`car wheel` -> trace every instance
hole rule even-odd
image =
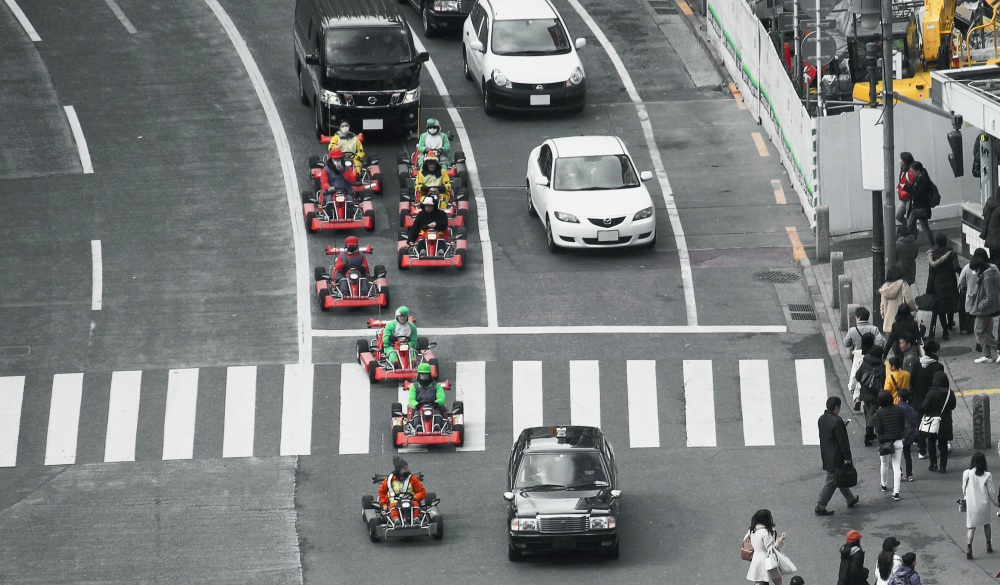
[[[308,95],[305,91],[302,81],[302,72],[301,67],[298,67],[298,72],[297,76],[298,80],[298,87],[300,102],[304,105],[310,105],[310,101]]]
[[[444,530],[445,524],[442,516],[438,516],[434,521],[437,525],[437,532],[431,537],[435,540],[439,541],[443,539],[444,535]]]
[[[394,449],[399,449],[399,446],[396,440],[398,433],[403,432],[403,427],[399,425],[393,425],[391,433],[391,439],[392,445]]]
[[[496,114],[496,110],[493,97],[485,81],[482,83],[483,91],[483,101],[484,113],[489,116],[492,116]]]
[[[330,297],[330,291],[327,289],[322,289],[319,293],[319,303],[321,311],[326,312],[330,310],[325,304],[326,299]]]
[[[610,560],[615,560],[619,558],[620,551],[619,548],[619,540],[616,539],[613,545],[604,551],[604,557]]]
[[[526,179],[526,199],[529,217],[537,218],[538,214],[536,209],[533,204],[532,199],[530,187],[530,182],[529,184]]]
[[[370,541],[373,543],[379,543],[380,539],[378,533],[378,526],[379,522],[377,518],[371,518],[368,522],[368,528]]]
[[[358,363],[361,363],[361,355],[370,351],[369,341],[362,339],[356,340],[357,348],[357,357]]]
[[[473,81],[473,77],[470,70],[468,63],[467,57],[467,53],[464,43],[462,48],[463,56],[463,66],[464,74],[465,78],[469,81]]]
[[[456,444],[457,447],[461,447],[464,445],[465,433],[464,428],[464,424],[459,424],[454,426],[452,432],[459,434],[459,440]]]
[[[426,38],[430,38],[436,35],[436,30],[430,22],[430,10],[429,1],[422,3],[421,10],[421,17],[422,29]]]
[[[547,218],[546,225],[546,242],[548,250],[551,253],[556,254],[560,252],[560,248],[555,242],[551,227],[551,222]]]
[[[316,231],[312,226],[313,221],[317,216],[315,212],[308,212],[305,218],[306,228],[309,233],[315,233]]]
[[[523,557],[523,553],[519,550],[514,547],[509,541],[508,543],[508,560],[511,562],[517,562],[521,561]]]
[[[317,99],[315,109],[315,134],[318,141],[322,135],[326,134],[326,129],[322,119],[321,108],[319,103],[319,99]]]

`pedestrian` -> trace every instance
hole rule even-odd
[[[983,248],[979,248],[974,251],[971,261],[963,267],[958,280],[958,288],[963,297],[963,311],[960,315],[960,330],[964,333],[974,333],[973,327],[974,317],[970,314],[974,309],[975,298],[978,287],[978,274],[974,267],[989,261],[987,251]],[[981,346],[977,345],[976,351],[981,351]]]
[[[924,414],[921,420],[919,431],[925,434],[928,454],[930,459],[929,471],[938,471],[942,474],[946,473],[948,454],[947,442],[953,439],[953,432],[952,411],[956,408],[957,402],[954,393],[950,390],[948,376],[944,371],[934,373],[932,385],[923,403],[922,408]],[[938,463],[938,452],[940,452],[940,467]]]
[[[897,183],[897,194],[899,202],[897,205],[895,217],[897,222],[905,229],[908,223],[908,218],[911,211],[910,200],[910,195],[905,186],[916,178],[916,173],[910,169],[915,160],[910,152],[901,152],[899,162],[899,177]]]
[[[933,247],[934,243],[934,235],[929,225],[932,214],[932,207],[931,200],[932,194],[937,188],[929,176],[925,167],[918,161],[914,161],[910,167],[915,173],[914,179],[905,185],[905,190],[910,194],[912,210],[908,219],[908,229],[915,237],[917,233],[917,222],[921,223],[927,235],[929,245]]]
[[[910,482],[914,481],[912,465],[912,458],[911,449],[917,434],[920,419],[916,411],[911,405],[912,393],[907,390],[902,390],[899,394],[900,401],[898,405],[904,412],[908,425],[909,431],[903,441],[903,449],[904,469],[903,480]]]
[[[934,306],[927,338],[934,339],[936,323],[940,320],[943,339],[949,340],[949,330],[955,327],[954,313],[958,311],[961,299],[958,287],[958,275],[962,269],[958,259],[958,255],[949,245],[947,235],[940,233],[935,236],[935,247],[927,252],[929,267],[926,293],[932,295],[934,302]]]
[[[829,516],[835,512],[826,508],[835,490],[839,488],[847,503],[849,509],[859,504],[860,496],[852,494],[850,487],[839,487],[837,471],[852,465],[851,449],[845,421],[840,417],[841,399],[836,396],[827,397],[826,410],[818,419],[819,436],[822,466],[826,476],[814,513],[819,516]]]
[[[894,537],[890,536],[883,540],[882,550],[877,558],[876,569],[876,578],[875,585],[887,585],[888,581],[891,576],[902,564],[902,559],[897,553],[900,542]]]
[[[920,367],[911,373],[911,386],[913,393],[911,403],[919,419],[924,416],[923,404],[929,391],[933,384],[933,377],[938,372],[943,372],[944,368],[939,360],[938,353],[941,345],[935,340],[928,340],[924,345],[924,355],[920,359]],[[927,458],[926,436],[919,432],[916,436],[916,442],[918,446],[918,458],[923,459]]]
[[[870,323],[870,313],[868,309],[862,306],[858,306],[855,311],[856,324],[850,328],[845,336],[843,341],[846,348],[851,351],[856,350],[861,344],[862,336],[866,333],[874,334],[875,344],[884,345],[885,339],[878,327]]]
[[[983,216],[984,226],[981,232],[980,236],[984,241],[984,246],[989,250],[990,256],[990,261],[996,266],[1000,261],[1000,188],[999,186],[993,196],[988,199],[983,207]]]
[[[855,349],[852,353],[852,367],[849,378],[849,383],[848,388],[854,401],[854,412],[860,412],[862,404],[860,396],[860,383],[856,377],[857,372],[864,358],[875,344],[875,336],[871,333],[864,333],[861,337],[861,342],[860,349]]]
[[[856,530],[849,530],[846,536],[846,542],[840,549],[841,559],[837,585],[867,585],[869,570],[864,567],[865,554],[861,546],[862,534]]]
[[[890,392],[893,400],[893,404],[898,404],[899,400],[898,393],[902,390],[909,390],[911,386],[911,377],[910,373],[902,369],[903,359],[897,355],[889,358],[888,363],[889,368],[883,389]]]
[[[777,536],[775,525],[771,511],[767,509],[759,509],[752,517],[748,532],[753,548],[753,555],[747,575],[747,580],[751,581],[758,585],[767,585],[770,581],[777,585],[782,585],[781,570],[777,563],[772,567],[768,566],[774,562],[769,560],[775,552],[782,547],[787,536],[784,532]]]
[[[909,434],[908,422],[903,409],[893,403],[892,393],[883,389],[878,396],[878,403],[879,407],[875,414],[874,420],[875,430],[879,444],[881,490],[885,492],[889,490],[888,484],[891,472],[893,484],[892,497],[894,501],[900,501],[901,464],[904,438]]]
[[[909,552],[901,556],[902,564],[891,576],[887,585],[921,585],[921,581],[919,575],[915,569],[916,556],[914,552]]]
[[[866,447],[870,446],[875,438],[874,425],[874,417],[877,406],[878,393],[884,388],[886,375],[885,367],[882,356],[882,348],[876,344],[864,358],[855,376],[860,385],[860,398],[863,404],[865,419],[865,434],[864,443]]]
[[[903,368],[908,370],[908,365],[905,361],[905,355],[908,349],[900,349],[899,340],[904,337],[908,340],[908,345],[913,345],[921,340],[921,333],[920,326],[915,319],[913,312],[908,305],[900,305],[897,311],[896,317],[889,334],[887,337],[887,344],[884,348],[884,359],[887,359],[889,355],[899,355],[904,358]],[[916,353],[919,357],[919,348]]]
[[[902,358],[901,369],[909,374],[911,379],[920,366],[920,354],[919,347],[910,335],[907,333],[901,335],[897,345],[900,353],[896,356]]]
[[[885,281],[879,289],[880,299],[880,310],[883,317],[883,332],[888,332],[897,315],[899,307],[904,304],[909,306],[911,310],[916,310],[916,305],[909,285],[903,276],[902,271],[898,265],[892,265],[886,272]]]
[[[997,341],[993,334],[993,319],[995,315],[1000,314],[1000,271],[995,264],[981,260],[981,254],[979,258],[974,257],[971,263],[975,264],[973,268],[977,275],[977,286],[971,314],[976,317],[974,328],[977,340],[981,348],[982,356],[976,359],[975,363],[984,363],[992,361],[992,350],[997,349]],[[1000,363],[1000,352],[998,352],[997,363]]]
[[[977,526],[982,526],[986,541],[986,550],[988,554],[993,552],[991,541],[991,519],[993,502],[996,489],[991,474],[987,469],[987,461],[983,452],[977,451],[972,455],[970,467],[963,472],[962,483],[962,496],[965,501],[966,511],[967,541],[967,559],[973,559],[972,546]]]
[[[897,236],[896,246],[897,260],[897,265],[901,269],[903,277],[911,287],[915,282],[916,272],[916,262],[918,255],[918,245],[914,236],[910,234],[907,226],[897,226],[896,232]]]

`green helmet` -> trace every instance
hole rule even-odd
[[[434,118],[428,118],[426,123],[427,127],[438,127],[439,125],[438,121]]]
[[[408,307],[404,306],[401,306],[396,310],[395,315],[397,317],[402,316],[406,316],[410,313]]]
[[[431,365],[425,362],[420,364],[417,369],[417,374],[431,374],[432,370]]]

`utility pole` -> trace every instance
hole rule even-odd
[[[873,288],[876,282],[880,285],[884,280],[884,274],[888,267],[896,263],[895,239],[896,160],[894,148],[893,85],[894,74],[893,61],[892,0],[880,0],[881,12],[883,87],[883,122],[884,152],[883,159],[886,190],[883,193],[882,215],[884,236],[885,263],[881,266],[882,274],[877,280],[873,280]]]
[[[880,312],[880,297],[879,288],[884,280],[885,253],[882,208],[882,192],[876,190],[871,192],[872,198],[872,302],[871,309],[872,323],[883,330],[883,317]],[[877,108],[878,93],[877,89],[878,73],[877,42],[866,43],[865,52],[869,83],[869,108]],[[887,187],[893,183],[886,183]]]

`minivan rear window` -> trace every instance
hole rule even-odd
[[[533,20],[501,20],[495,22],[493,31],[492,50],[494,54],[517,56],[563,54],[571,51],[571,46],[564,28],[557,19],[537,19]]]
[[[380,27],[355,29],[340,28],[327,30],[325,34],[325,56],[327,64],[333,66],[383,65],[389,65],[413,61],[415,57],[409,36],[405,28]]]

